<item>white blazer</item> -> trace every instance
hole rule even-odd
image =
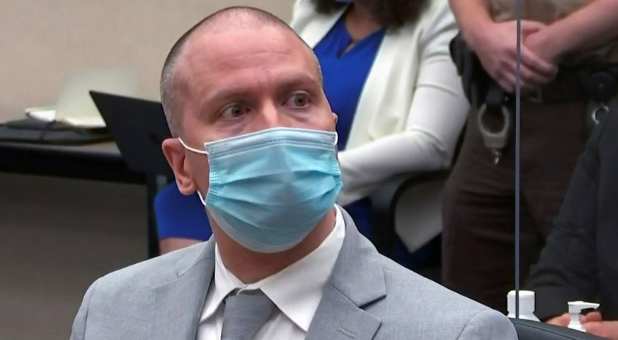
[[[448,45],[458,30],[446,0],[430,0],[419,19],[396,30],[389,30],[383,39],[361,94],[345,151],[338,153],[342,170],[344,186],[338,202],[343,205],[367,196],[379,186],[395,176],[447,168],[450,164],[459,135],[464,124],[469,107],[464,95],[456,69],[450,57]],[[316,13],[312,0],[296,0],[291,25],[313,49],[329,31],[345,11],[345,8],[328,15]],[[430,238],[440,231],[433,229],[425,238]],[[422,244],[411,245],[407,242],[409,248],[416,248]],[[423,242],[417,238],[414,243]]]

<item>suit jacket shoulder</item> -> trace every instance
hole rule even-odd
[[[382,331],[385,339],[404,339],[406,334],[416,334],[424,339],[516,339],[515,331],[509,320],[500,313],[454,292],[403,267],[387,258],[383,258],[385,277],[387,284],[387,295],[385,299],[367,310],[387,314],[389,322],[384,322]]]
[[[167,322],[174,322],[178,329],[177,338],[182,340],[181,334],[195,332],[200,309],[208,287],[204,283],[210,282],[213,268],[211,259],[214,248],[210,241],[195,245],[130,266],[108,274],[98,279],[88,288],[74,322],[71,336],[72,340],[90,339],[145,339],[166,338],[165,326],[169,329]],[[184,310],[179,310],[178,306],[183,306]]]
[[[318,339],[342,340],[351,338],[366,339],[403,339],[420,338],[429,340],[434,339],[516,339],[514,327],[505,316],[480,304],[453,292],[403,267],[378,253],[374,246],[356,230],[350,216],[344,212],[344,219],[346,223],[346,235],[342,248],[307,336],[307,340]]]
[[[379,254],[370,242],[360,235],[350,217],[344,212],[346,224],[346,236],[332,273],[323,291],[323,296],[310,326],[306,339],[348,340],[353,339],[408,339],[412,338],[433,339],[516,339],[513,327],[507,319],[500,314],[452,292],[402,267]],[[99,279],[88,289],[74,323],[71,340],[129,339],[134,340],[195,339],[206,294],[214,272],[214,243],[209,241],[114,272]]]
[[[97,294],[118,295],[132,294],[136,291],[141,291],[158,287],[174,281],[188,269],[202,258],[207,256],[205,253],[205,243],[201,243],[140,262],[105,275],[100,278],[92,285],[96,287]]]

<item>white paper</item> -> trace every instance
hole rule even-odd
[[[26,116],[30,118],[46,122],[50,122],[55,121],[56,115],[56,111],[54,107],[33,107],[29,108],[26,108]]]

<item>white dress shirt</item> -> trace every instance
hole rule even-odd
[[[228,294],[234,290],[250,290],[261,289],[267,297],[271,299],[277,308],[273,314],[255,336],[255,340],[287,340],[304,339],[322,297],[323,289],[334,267],[337,258],[342,246],[345,234],[345,226],[341,212],[337,206],[335,227],[319,247],[306,256],[277,273],[252,284],[245,284],[226,268],[222,261],[218,248],[215,244],[215,262],[214,279],[209,288],[199,326],[197,340],[220,340],[223,322],[223,301]]]

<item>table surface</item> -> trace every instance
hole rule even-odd
[[[48,144],[33,143],[13,142],[0,142],[0,147],[4,148],[8,148],[16,150],[37,150],[51,152],[58,152],[76,155],[88,155],[121,159],[122,157],[116,143],[112,141],[104,142],[80,145],[70,145]]]
[[[130,183],[145,183],[144,175],[133,171],[128,168],[115,142],[109,141],[107,142],[78,145],[63,145],[9,142],[0,142],[0,172],[18,173],[25,174],[88,179]]]
[[[72,145],[50,144],[35,143],[13,142],[0,141],[0,148],[4,150],[14,150],[35,151],[68,154],[78,156],[84,156],[103,157],[109,159],[123,159],[115,142],[111,141],[87,144],[79,145]],[[26,118],[23,113],[4,114],[0,115],[0,124],[9,121]]]
[[[147,238],[149,253],[149,257],[157,256],[158,252],[158,244],[154,214],[152,203],[157,190],[156,178],[129,169],[118,148],[117,144],[113,141],[78,145],[41,144],[33,143],[9,142],[0,142],[0,172],[87,179],[137,184],[145,184],[148,192],[148,220]]]

